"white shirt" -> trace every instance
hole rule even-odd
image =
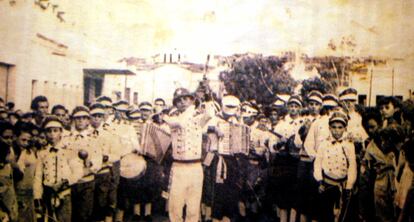
[[[312,123],[305,140],[303,145],[306,152],[311,158],[315,158],[317,153],[317,150],[321,142],[325,140],[330,136],[329,123],[329,117],[328,115],[325,115],[321,116]]]
[[[119,154],[120,152],[121,157],[133,152],[136,151],[142,155],[143,151],[139,143],[138,136],[135,129],[132,124],[128,121],[126,120],[125,120],[117,122],[116,120],[109,125],[113,128],[113,132],[118,136],[121,144],[118,150]]]
[[[37,165],[36,165],[34,182],[33,186],[34,192],[34,199],[41,199],[43,192],[43,185],[48,186],[54,188],[58,188],[62,185],[64,180],[68,181],[69,185],[76,183],[83,175],[83,166],[77,159],[73,158],[74,154],[72,150],[65,148],[62,143],[60,143],[54,147],[58,150],[54,152],[51,145],[47,145],[45,150],[41,150],[38,154],[39,161]]]
[[[103,155],[108,157],[108,161],[102,163],[102,167],[112,166],[113,163],[120,160],[121,154],[119,151],[120,149],[120,142],[119,137],[109,130],[105,129],[102,126],[95,129],[94,133],[96,137],[97,143],[98,143]]]
[[[355,152],[355,148],[352,142],[343,140],[336,140],[330,137],[321,143],[317,151],[317,155],[314,162],[314,176],[317,181],[323,180],[324,174],[332,179],[339,180],[347,178],[346,183],[346,189],[352,189],[357,177],[357,169]]]
[[[267,149],[272,153],[276,152],[273,148],[274,145],[278,143],[279,140],[278,137],[269,131],[265,131],[256,127],[255,128],[251,128],[251,132],[250,137],[253,148],[254,149],[256,150],[256,153],[262,153]]]
[[[98,141],[96,136],[94,136],[91,128],[89,128],[81,132],[74,130],[71,133],[69,137],[64,138],[63,142],[66,148],[73,151],[73,158],[78,160],[78,161],[83,163],[83,160],[80,159],[78,155],[79,151],[83,150],[89,153],[87,159],[92,162],[92,166],[87,171],[85,168],[84,176],[87,176],[91,173],[96,173],[102,168],[102,164],[103,160],[102,150],[100,146],[100,142]]]
[[[297,119],[293,119],[289,116],[291,115],[286,115],[284,119],[278,122],[274,129],[274,132],[282,136],[282,138],[286,139],[286,140],[290,138],[292,136],[299,130],[303,123],[304,122],[302,118],[300,117],[295,118]]]
[[[202,136],[204,129],[204,127],[209,119],[212,118],[207,114],[198,114],[196,111],[194,106],[189,106],[184,112],[172,117],[166,118],[166,121],[170,124],[173,149],[172,155],[175,160],[180,160],[184,161],[191,160],[197,160],[201,159],[202,149]],[[178,127],[171,127],[172,124]]]

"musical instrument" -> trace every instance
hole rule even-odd
[[[146,170],[146,163],[145,159],[141,156],[134,153],[129,153],[131,154],[128,154],[123,157],[122,158],[120,162],[120,175],[125,178],[132,179],[132,178],[137,179],[138,179],[144,175]]]
[[[143,149],[144,155],[145,155],[153,159],[158,163],[161,163],[168,148],[171,143],[171,134],[166,131],[160,127],[153,123],[144,124],[142,129],[141,140],[140,142]]]
[[[218,140],[218,144],[217,148],[219,154],[229,155],[238,154],[243,154],[248,155],[249,151],[250,143],[250,129],[248,126],[240,124],[234,124],[226,122],[224,123],[218,123],[218,127],[224,136]]]

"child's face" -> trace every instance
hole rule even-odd
[[[41,143],[39,144],[43,146],[47,145],[47,138],[45,133],[43,132],[39,134],[38,138],[37,138],[39,143]]]
[[[383,118],[391,118],[394,114],[396,111],[395,107],[394,106],[390,101],[388,104],[382,105],[380,107],[380,111]]]
[[[13,135],[14,137],[13,130],[9,129],[6,129],[1,136],[2,137],[1,139],[6,143],[9,145],[11,145],[13,141]]]
[[[309,100],[308,106],[309,109],[312,115],[313,113],[314,115],[319,114],[321,108],[321,104],[315,101],[311,100],[310,102]]]
[[[346,129],[344,124],[340,122],[332,122],[330,125],[330,131],[333,137],[337,140],[339,140],[343,135]]]
[[[31,138],[32,138],[31,134],[30,134],[26,132],[22,132],[20,135],[20,136],[17,137],[16,141],[18,146],[20,146],[22,148],[27,148],[29,146]]]
[[[370,136],[374,135],[377,130],[379,129],[379,125],[377,121],[373,119],[370,119],[368,122],[368,133]]]
[[[75,128],[80,131],[83,130],[84,130],[88,127],[90,122],[89,118],[85,116],[80,116],[82,117],[78,117],[74,118]]]
[[[194,100],[190,97],[189,96],[185,96],[177,99],[177,105],[176,103],[177,108],[180,112],[184,112],[187,108],[194,104]]]
[[[152,112],[153,111],[146,109],[142,109],[144,110],[141,110],[142,119],[145,120],[146,120],[150,119]]]
[[[62,129],[57,127],[51,127],[53,128],[48,128],[46,132],[46,136],[48,141],[53,144],[57,144],[61,139],[62,133]]]
[[[288,111],[291,116],[296,116],[300,114],[300,108],[301,108],[298,104],[294,103],[289,103],[288,106]]]

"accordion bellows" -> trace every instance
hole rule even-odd
[[[143,125],[141,133],[141,145],[143,148],[144,155],[148,156],[154,160],[158,163],[161,163],[171,143],[171,137],[170,133],[166,132],[165,130],[153,123],[147,123]]]
[[[219,154],[228,155],[239,154],[243,154],[247,155],[249,153],[250,139],[250,129],[248,126],[240,124],[224,123],[220,123],[218,126],[223,133],[225,135],[217,141],[212,142],[213,147],[215,145]],[[216,145],[213,143],[217,143]]]

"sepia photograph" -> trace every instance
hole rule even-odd
[[[414,1],[410,0],[225,0],[0,0],[0,222],[303,222],[414,222],[414,24]]]

